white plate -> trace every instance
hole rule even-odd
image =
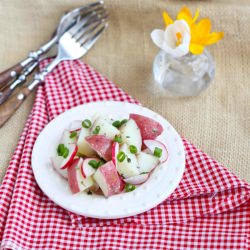
[[[167,198],[175,189],[178,185],[183,175],[185,167],[185,156],[184,147],[181,138],[173,127],[162,117],[149,109],[133,104],[118,102],[95,102],[76,107],[69,110],[60,115],[50,122],[39,135],[34,146],[32,156],[32,166],[36,181],[44,193],[54,202],[65,209],[80,215],[96,218],[110,219],[126,217],[138,214],[148,210],[159,204]],[[169,157],[167,161],[157,167],[147,181],[132,192],[119,194],[106,198],[100,195],[88,195],[85,193],[81,193],[74,195],[71,194],[67,181],[60,176],[53,168],[50,160],[54,153],[64,129],[66,129],[71,121],[76,120],[81,120],[92,117],[97,114],[107,115],[111,118],[119,119],[128,117],[129,113],[137,113],[151,118],[159,122],[163,126],[164,130],[162,134],[157,138],[166,145],[169,153]]]

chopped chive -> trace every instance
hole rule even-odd
[[[98,167],[98,162],[94,160],[91,160],[88,162],[88,166],[89,164],[92,168],[97,169]]]
[[[92,125],[91,121],[88,119],[84,119],[86,120],[82,121],[82,127],[86,128],[90,128]]]
[[[125,187],[125,192],[130,192],[136,189],[136,186],[135,186],[131,184],[126,184]]]
[[[64,144],[59,144],[57,148],[57,150],[58,156],[63,156],[64,150]]]
[[[153,155],[159,158],[162,156],[162,149],[157,147],[155,147]]]
[[[148,172],[143,172],[141,173],[139,174],[141,175],[150,173]]]
[[[106,163],[102,160],[101,159],[98,163],[97,167],[99,167],[105,164]]]
[[[124,161],[126,156],[124,152],[122,151],[120,151],[117,156],[117,160],[120,162],[123,162]]]
[[[127,119],[123,119],[120,123],[121,125],[125,124],[128,120]]]
[[[117,128],[119,128],[121,126],[121,122],[118,120],[117,120],[113,122],[112,125]]]
[[[136,154],[137,152],[137,147],[133,145],[131,145],[130,144],[129,149],[132,154]]]
[[[115,135],[114,140],[115,142],[122,143],[122,139],[120,135]]]
[[[62,156],[64,157],[62,158],[67,158],[69,154],[69,149],[66,147],[64,147],[64,152]]]
[[[77,136],[77,132],[73,131],[75,132],[71,132],[70,137],[71,139]]]
[[[101,128],[99,127],[101,126],[96,126],[93,132],[93,134],[97,135],[98,134],[99,134]]]

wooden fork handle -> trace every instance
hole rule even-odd
[[[21,105],[27,97],[32,91],[27,87],[22,87],[19,91],[12,96],[2,104],[0,106],[0,127],[4,126],[3,125],[14,113]]]
[[[23,65],[22,67],[21,63],[19,63],[15,65],[4,71],[0,73],[0,88],[1,88],[7,85],[11,80],[15,79],[17,75],[21,73],[23,69]]]

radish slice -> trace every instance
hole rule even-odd
[[[60,168],[63,160],[64,158],[60,156],[57,155],[51,159],[52,163],[52,164],[55,169],[60,175],[66,179],[68,178],[67,171],[68,170],[63,170]]]
[[[138,155],[137,154],[137,158],[139,169],[141,174],[145,172],[151,172],[159,163],[159,159],[153,155],[142,152]]]
[[[74,194],[88,189],[92,187],[94,185],[94,181],[92,177],[84,178],[83,178],[81,174],[80,167],[82,165],[82,161],[84,161],[80,158],[75,158],[69,168],[67,168],[68,174],[68,183],[72,193]]]
[[[117,155],[119,151],[119,143],[118,142],[114,142],[112,145],[112,160],[114,164],[116,167],[117,169]]]
[[[82,121],[80,120],[74,120],[76,121],[72,121],[69,126],[69,131],[71,132],[80,131],[82,127]]]
[[[162,142],[155,140],[144,140],[144,143],[150,151],[151,154],[153,154],[156,147],[160,148],[161,150],[162,148],[162,154],[160,158],[159,159],[161,163],[165,162],[168,158],[168,152],[166,147]]]
[[[81,171],[83,178],[86,178],[94,174],[96,170],[88,164],[91,160],[94,160],[98,162],[100,160],[97,158],[88,158],[84,160],[81,166]]]
[[[144,173],[146,174],[142,174],[128,178],[124,179],[124,182],[134,185],[139,185],[147,181],[149,177],[149,173]]]
[[[75,144],[71,144],[67,145],[67,146],[69,150],[69,153],[67,157],[67,158],[64,159],[64,157],[62,162],[61,164],[61,167],[59,168],[64,169],[65,169],[69,167],[72,163],[74,159],[74,158],[76,155],[78,148]]]

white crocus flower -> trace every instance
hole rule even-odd
[[[190,33],[190,29],[186,21],[182,20],[177,20],[172,24],[168,25],[165,31],[163,30],[156,29],[152,31],[151,36],[152,39],[155,44],[168,54],[169,54],[176,58],[179,57],[186,55],[189,51],[190,40],[191,38]]]

